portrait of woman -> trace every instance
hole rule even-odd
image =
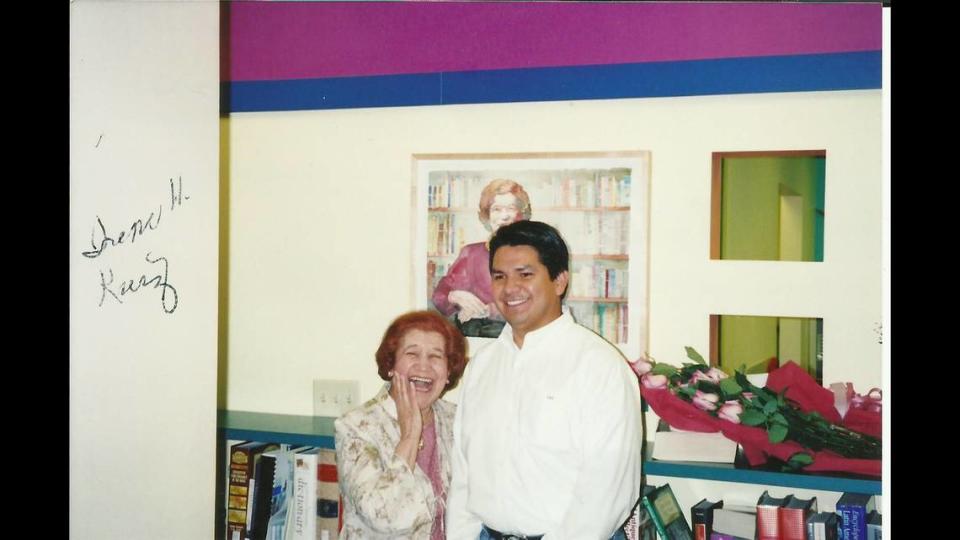
[[[439,312],[451,318],[464,336],[496,338],[505,324],[493,301],[489,268],[488,238],[484,241],[468,244],[464,246],[444,277],[440,279],[432,295],[433,304]],[[532,212],[529,195],[519,183],[510,179],[499,178],[491,181],[485,186],[480,196],[478,218],[491,237],[502,226],[520,220],[530,219]]]
[[[340,489],[343,497],[343,523],[340,539],[411,539],[440,540],[444,538],[444,507],[451,474],[452,427],[456,405],[439,398],[458,384],[466,363],[466,339],[451,322],[434,311],[413,311],[400,316],[389,325],[375,354],[379,376],[386,382],[378,394],[358,408],[346,413],[335,421],[335,442]]]

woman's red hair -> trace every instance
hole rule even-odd
[[[449,374],[449,381],[446,385],[444,391],[454,388],[460,380],[467,362],[466,351],[466,341],[463,335],[452,323],[437,312],[429,311],[412,311],[404,314],[395,319],[389,326],[385,332],[375,355],[378,368],[378,375],[387,382],[391,379],[389,373],[393,368],[396,362],[396,354],[403,336],[411,330],[420,330],[424,332],[434,332],[441,335],[444,341]]]

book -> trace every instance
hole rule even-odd
[[[314,540],[316,536],[317,479],[318,455],[320,448],[314,448],[297,452],[294,458],[294,473],[293,494],[287,522],[288,532],[286,539],[291,540]]]
[[[752,540],[755,538],[757,517],[756,516],[756,507],[736,506],[725,505],[724,507],[715,509],[713,513],[713,532],[710,534],[721,534],[736,539],[745,539]]]
[[[882,518],[880,513],[872,509],[868,514],[866,519],[867,527],[867,540],[882,540]]]
[[[661,420],[654,438],[652,458],[656,460],[702,462],[734,463],[738,446],[736,442],[727,438],[720,432],[709,433],[681,430],[671,427]]]
[[[316,505],[316,540],[337,540],[342,526],[342,498],[339,489],[335,450],[323,448],[318,454]]]
[[[214,536],[214,540],[225,540],[227,536],[230,489],[230,476],[232,453],[234,449],[250,442],[246,440],[225,439],[217,438],[217,452],[223,452],[224,459],[221,464],[218,458],[217,464],[216,485],[216,512],[215,521],[218,525]]]
[[[255,465],[261,454],[277,447],[277,445],[263,442],[252,441],[238,444],[231,447],[227,493],[226,540],[242,540],[247,536],[247,532],[250,486],[254,475]]]
[[[841,540],[866,540],[866,518],[869,512],[876,509],[874,495],[854,493],[843,493],[836,505],[836,511],[840,518],[840,524]]]
[[[641,501],[643,496],[653,491],[655,487],[648,484],[644,484],[641,490],[641,498],[634,507],[630,517],[624,525],[622,529],[627,540],[657,540],[658,533],[650,515]]]
[[[650,492],[644,495],[641,500],[649,514],[661,538],[672,540],[693,540],[692,532],[681,508],[677,502],[669,483],[655,488]]]
[[[786,504],[787,498],[779,498],[771,496],[768,491],[764,491],[761,495],[757,502],[756,523],[756,532],[758,540],[781,540],[780,523],[780,508]]]
[[[267,522],[265,540],[283,540],[287,529],[286,525],[294,477],[293,461],[297,452],[304,451],[311,448],[307,446],[293,447],[284,443],[275,455],[274,470],[270,502],[270,514]]]
[[[807,520],[806,525],[807,530],[806,535],[806,540],[838,540],[838,514],[831,512],[815,512],[810,514]]]
[[[786,504],[779,508],[779,522],[780,538],[783,540],[806,540],[806,522],[808,517],[812,514],[817,512],[817,500],[815,496],[809,499],[800,499],[791,494],[787,498]]]
[[[250,490],[250,500],[248,512],[247,540],[266,540],[267,527],[270,517],[276,457],[280,450],[273,450],[262,453],[256,463],[253,480]]]
[[[723,507],[723,501],[712,502],[706,499],[703,499],[691,508],[691,523],[695,540],[708,540],[712,532],[713,518],[713,513],[715,509]]]

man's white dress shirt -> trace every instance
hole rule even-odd
[[[566,310],[558,319],[526,335],[521,349],[515,345],[509,324],[497,339],[479,351],[469,363],[460,388],[460,402],[455,416],[452,476],[446,511],[448,540],[475,540],[484,524],[500,532],[531,535],[544,533],[548,539],[605,540],[625,521],[638,498],[641,479],[641,404],[637,379],[618,349],[591,331],[576,323]]]

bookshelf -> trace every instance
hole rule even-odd
[[[229,473],[231,459],[229,453],[233,441],[255,441],[290,445],[294,447],[303,445],[331,449],[335,448],[335,438],[334,417],[279,414],[224,410],[220,408],[217,412],[217,443],[216,486],[214,536],[215,540],[226,540],[227,506],[225,495],[230,486]]]
[[[806,489],[835,492],[849,492],[876,495],[881,495],[881,481],[860,478],[849,475],[821,473],[801,473],[781,472],[741,466],[734,464],[690,462],[675,462],[652,459],[652,443],[648,443],[644,453],[643,471],[645,475],[742,483],[766,486]]]

